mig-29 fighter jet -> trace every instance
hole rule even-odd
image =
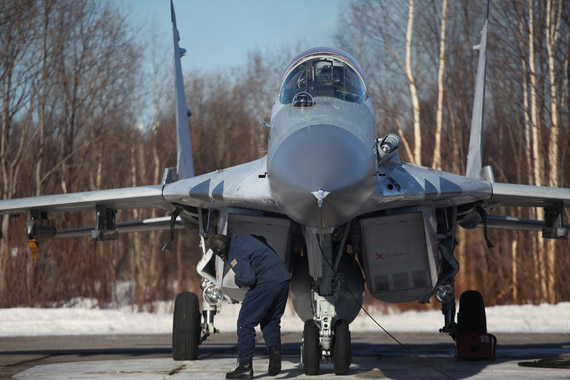
[[[375,114],[362,69],[351,55],[337,49],[322,47],[310,49],[293,58],[285,68],[269,122],[264,123],[270,130],[267,155],[255,161],[194,177],[188,117],[180,63],[184,50],[179,47],[175,15],[172,9],[177,131],[177,167],[166,169],[162,183],[158,185],[16,199],[0,201],[0,214],[29,213],[26,236],[32,248],[45,239],[86,235],[97,241],[112,239],[119,233],[157,229],[180,229],[182,239],[186,229],[199,229],[202,258],[197,267],[203,293],[203,310],[199,310],[198,295],[189,292],[181,293],[175,303],[173,338],[173,357],[177,360],[196,359],[200,343],[215,331],[215,315],[223,298],[240,301],[246,292],[235,285],[232,270],[207,247],[206,238],[212,234],[233,232],[262,235],[291,271],[291,295],[296,312],[304,322],[302,358],[306,374],[318,374],[322,355],[332,357],[336,374],[348,374],[351,356],[349,325],[360,311],[365,283],[372,297],[388,302],[429,301],[433,296],[442,303],[444,330],[456,340],[459,353],[464,349],[460,334],[477,334],[488,339],[483,302],[480,293],[469,291],[462,295],[457,323],[454,287],[454,279],[459,267],[454,255],[458,227],[472,228],[483,224],[487,227],[514,228],[542,231],[545,238],[566,238],[568,226],[562,220],[564,208],[570,207],[570,189],[495,183],[490,167],[481,167],[481,147],[487,30],[489,21],[485,20],[479,47],[479,60],[466,176],[409,164],[399,159],[400,138],[393,134],[377,138]],[[96,212],[96,226],[58,232],[49,214],[69,211]],[[547,220],[533,221],[487,215],[489,209],[501,206],[544,207]],[[119,223],[115,220],[116,209],[159,208],[169,211],[171,217]]]

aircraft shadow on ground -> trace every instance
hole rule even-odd
[[[391,378],[404,379],[444,379],[448,378],[459,379],[471,377],[486,369],[505,362],[513,361],[537,367],[543,364],[552,368],[567,368],[560,365],[568,365],[570,359],[566,356],[570,342],[539,344],[519,344],[497,345],[497,361],[463,361],[454,359],[454,343],[414,344],[405,345],[412,353],[397,344],[352,342],[353,358],[349,374],[355,377],[366,379]],[[0,355],[43,355],[52,356],[73,355],[95,361],[99,357],[119,356],[137,358],[149,356],[170,358],[171,347],[146,347],[142,348],[130,347],[128,348],[65,349],[25,350],[3,351]],[[300,361],[300,343],[283,343],[283,360],[293,364],[293,368],[285,365],[283,371],[275,378],[288,379],[303,375],[303,367]],[[205,344],[200,349],[199,360],[208,360],[237,357],[237,344]],[[254,361],[267,359],[267,352],[262,342],[257,342]],[[322,362],[320,375],[334,375],[334,364]],[[266,373],[256,373],[256,378],[266,376]],[[558,360],[544,358],[558,358]]]
[[[478,361],[456,360],[455,355],[455,348],[453,343],[420,344],[406,344],[411,353],[405,348],[396,344],[359,343],[353,343],[353,357],[350,369],[350,374],[356,377],[366,379],[388,378],[407,379],[445,379],[449,378],[460,379],[472,377],[486,369],[505,362],[514,361],[521,363],[534,363],[537,356],[542,357],[561,358],[557,360],[539,360],[536,364],[549,363],[556,363],[549,368],[561,368],[559,364],[570,360],[564,355],[570,342],[547,344],[514,344],[497,346],[497,356],[495,361]],[[288,343],[283,345],[284,360],[289,360],[297,364],[293,370],[283,371],[278,377],[283,379],[296,377],[303,373],[303,368],[300,362],[300,345],[295,343]],[[321,363],[320,375],[334,375],[334,367],[332,363]],[[257,345],[256,350],[256,357],[266,355],[264,346]]]

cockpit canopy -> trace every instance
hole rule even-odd
[[[353,58],[346,53],[339,50],[328,48],[313,48],[302,53],[291,61],[284,73],[282,78],[280,92],[280,103],[285,104],[291,103],[295,95],[301,92],[306,92],[315,97],[328,96],[355,103],[364,103],[366,99],[366,87],[362,77],[360,68]]]

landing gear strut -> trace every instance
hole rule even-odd
[[[485,308],[483,298],[479,292],[472,290],[464,292],[460,298],[460,309],[455,323],[456,306],[455,297],[455,276],[460,268],[453,255],[456,244],[455,238],[458,214],[458,210],[454,207],[439,214],[439,242],[438,246],[442,259],[442,267],[434,294],[436,299],[442,303],[442,311],[445,323],[440,332],[449,333],[456,343],[456,355],[457,359],[478,360],[494,360],[495,356],[496,337],[487,333]]]

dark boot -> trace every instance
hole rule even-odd
[[[234,371],[226,373],[226,379],[252,379],[253,375],[252,360],[250,359],[249,361],[244,363],[238,362],[238,366]]]
[[[271,376],[275,376],[279,374],[281,370],[281,364],[282,356],[281,349],[279,346],[275,345],[269,348],[269,361],[268,374]]]

